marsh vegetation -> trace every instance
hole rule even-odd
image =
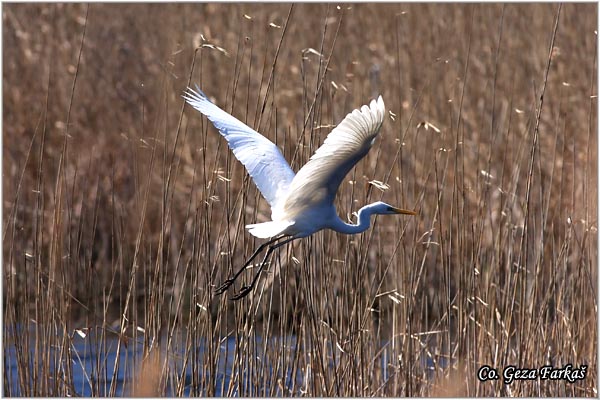
[[[339,396],[597,396],[597,4],[516,4],[356,4],[344,6],[309,4],[3,4],[3,304],[4,394],[34,396],[114,395],[119,394]],[[375,147],[342,182],[335,204],[344,220],[365,203],[380,200],[419,212],[417,217],[379,217],[369,231],[353,237],[325,231],[282,248],[252,295],[236,303],[212,292],[260,243],[245,231],[244,225],[269,220],[269,208],[213,126],[185,104],[180,94],[195,82],[221,107],[276,142],[295,171],[305,163],[330,130],[350,111],[382,93],[389,113]],[[587,378],[571,383],[564,380],[478,381],[481,366],[562,367],[587,365]],[[86,365],[84,380],[75,376]]]

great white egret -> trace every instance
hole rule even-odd
[[[358,221],[356,225],[346,223],[340,219],[333,204],[336,193],[342,180],[354,165],[368,153],[384,122],[385,108],[382,97],[349,113],[339,125],[331,131],[323,143],[305,165],[295,174],[276,145],[253,129],[213,104],[197,86],[195,91],[189,87],[183,96],[187,103],[207,117],[226,140],[234,155],[245,167],[263,196],[271,206],[271,221],[245,226],[254,237],[271,239],[259,246],[241,269],[228,279],[216,290],[217,295],[225,292],[265,247],[269,248],[250,285],[244,286],[232,299],[236,300],[245,296],[252,290],[271,253],[279,247],[296,239],[305,237],[326,228],[345,234],[356,234],[365,231],[370,226],[370,216],[374,214],[396,214],[417,215],[414,211],[400,209],[379,201],[362,207],[358,212]]]

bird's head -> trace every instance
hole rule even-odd
[[[406,210],[394,207],[384,202],[378,201],[368,206],[372,214],[380,214],[385,215],[392,214],[415,215],[417,215],[416,211]]]

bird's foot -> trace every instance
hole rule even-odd
[[[235,280],[231,278],[230,278],[226,280],[215,290],[215,294],[219,295],[223,293],[233,284]]]
[[[233,301],[239,300],[246,296],[252,291],[253,287],[253,285],[249,285],[251,286],[243,286],[237,294],[232,297],[231,296],[231,300],[235,300]]]

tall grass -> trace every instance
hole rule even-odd
[[[596,4],[526,5],[355,4],[348,6],[308,4],[160,4],[145,5],[11,4],[3,6],[3,306],[4,394],[33,396],[100,395],[194,395],[425,396],[434,395],[597,396],[597,115]],[[270,209],[210,122],[183,104],[181,92],[196,82],[218,105],[275,141],[297,171],[345,115],[381,92],[390,111],[377,144],[341,184],[336,201],[340,216],[350,218],[363,204],[381,199],[419,212],[418,217],[379,217],[367,232],[352,237],[324,231],[281,248],[252,294],[238,303],[212,292],[261,243],[244,231],[245,224],[269,220]],[[478,381],[480,366],[560,367],[587,365],[587,377],[579,381]],[[83,379],[76,375],[83,364],[90,365]]]

